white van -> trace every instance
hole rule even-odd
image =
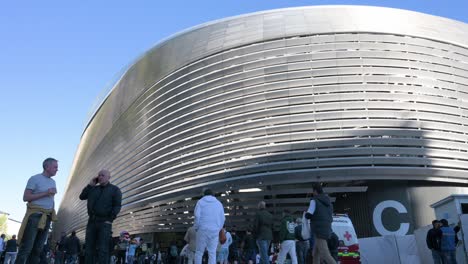
[[[353,225],[349,217],[345,214],[334,214],[333,217],[332,228],[333,232],[337,235],[339,240],[338,253],[339,264],[353,264],[360,263],[360,257],[358,239]]]

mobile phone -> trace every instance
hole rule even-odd
[[[96,185],[98,182],[98,177],[94,177],[96,178],[93,178],[93,181]]]

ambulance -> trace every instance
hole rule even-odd
[[[338,237],[339,242],[338,251],[338,259],[340,264],[356,264],[360,263],[360,257],[358,239],[353,225],[349,217],[345,214],[333,214],[332,230]]]

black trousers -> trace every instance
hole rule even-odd
[[[92,217],[89,218],[86,230],[85,247],[85,264],[93,264],[97,263],[102,264],[106,264],[110,262],[110,245],[112,237],[112,224],[101,220],[97,220]]]

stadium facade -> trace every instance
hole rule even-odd
[[[95,112],[83,133],[54,228],[56,232],[76,230],[82,238],[87,221],[86,204],[78,199],[80,191],[101,168],[108,168],[112,173],[111,181],[123,190],[123,209],[114,224],[114,235],[124,229],[135,235],[185,231],[193,222],[193,209],[203,187],[211,187],[225,206],[228,228],[242,230],[250,229],[258,201],[265,200],[278,220],[284,207],[298,213],[307,207],[312,182],[326,182],[326,191],[333,197],[336,211],[350,214],[360,237],[390,234],[409,234],[416,228],[429,223],[435,216],[429,205],[452,193],[467,193],[468,169],[468,25],[454,20],[399,9],[359,6],[315,6],[267,11],[214,21],[184,31],[162,42],[147,52],[125,71]]]

